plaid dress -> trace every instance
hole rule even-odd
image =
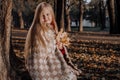
[[[76,76],[73,71],[73,70],[66,62],[60,50],[56,47],[55,36],[54,31],[52,29],[48,30],[43,37],[47,45],[46,49],[45,47],[44,49],[40,44],[35,50],[34,48],[30,55],[28,55],[27,59],[27,63],[26,65],[29,72],[31,76],[32,80],[77,80]],[[47,39],[44,37],[45,35],[47,38]],[[50,41],[47,41],[48,40]]]

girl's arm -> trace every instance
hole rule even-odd
[[[64,58],[68,65],[70,65],[73,69],[77,69],[76,65],[75,67],[71,60],[69,56],[68,52],[65,46],[63,47],[63,51],[64,53],[63,54]]]
[[[83,72],[77,68],[72,62],[70,58],[67,50],[65,46],[64,45],[62,49],[60,49],[60,50],[63,55],[64,58],[66,62],[70,67],[71,65],[71,68],[74,68],[72,69],[76,71],[74,72],[78,75],[79,75]]]

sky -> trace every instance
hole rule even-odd
[[[92,0],[87,0],[85,1],[90,2]]]

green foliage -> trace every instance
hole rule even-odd
[[[73,5],[71,8],[70,15],[71,15],[71,19],[77,19],[78,21],[79,17],[79,7],[77,5]]]
[[[94,22],[98,21],[98,19],[99,15],[98,17],[99,13],[95,8],[90,8],[90,9],[85,11],[84,14],[85,12],[84,17],[86,20],[90,20],[91,22],[94,21]]]

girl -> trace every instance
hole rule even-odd
[[[53,10],[50,4],[43,2],[37,6],[34,17],[32,24],[28,32],[25,45],[25,53],[26,67],[28,70],[33,80],[77,80],[76,75],[77,74],[78,74],[77,68],[74,67],[70,60],[69,60],[67,51],[65,47],[60,45],[61,44],[60,42],[58,43],[60,44],[56,43],[56,38],[55,40],[56,35],[58,32],[56,23]],[[61,53],[64,52],[64,55]],[[63,50],[65,51],[60,51]]]

